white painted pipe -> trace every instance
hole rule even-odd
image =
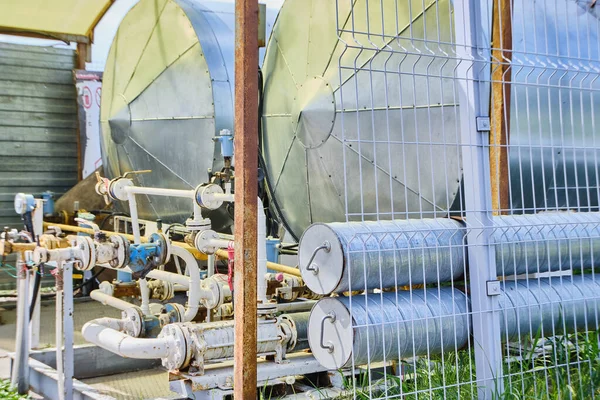
[[[195,199],[193,201],[193,218],[195,222],[198,222],[203,220],[204,219],[202,216],[202,207],[198,204],[197,203]]]
[[[168,357],[169,352],[169,347],[168,340],[164,338],[134,338],[114,328],[119,326],[105,318],[100,319],[91,321],[85,324],[82,330],[83,337],[89,342],[93,343],[107,350],[126,358],[149,359],[156,359]],[[107,326],[103,325],[105,322]]]
[[[224,202],[233,202],[234,200],[234,194],[230,193],[212,193],[207,196],[209,200],[220,200]]]
[[[217,248],[221,248],[225,249],[230,248],[228,247],[234,248],[234,242],[230,240],[224,239],[219,239],[210,239],[209,244],[212,247]]]
[[[150,301],[150,290],[148,286],[147,282],[148,281],[144,278],[138,280],[139,287],[141,300],[141,304],[140,307],[144,315],[151,315],[150,306],[149,307]]]
[[[132,186],[128,186],[124,189],[129,193],[138,194],[153,195],[171,197],[187,198],[195,200],[195,190],[185,190],[171,189],[151,187]]]
[[[141,239],[139,223],[137,208],[137,204],[134,191],[127,190],[127,196],[129,205],[131,221],[134,239],[134,244],[141,244]]]
[[[150,187],[130,186],[125,187],[125,188],[130,206],[130,213],[133,225],[138,223],[137,208],[135,214],[135,223],[133,214],[131,211],[131,199],[133,199],[135,205],[135,195],[138,194],[162,196],[170,197],[187,198],[192,200],[194,212],[194,216],[193,217],[194,221],[199,221],[203,220],[201,213],[201,207],[197,204],[195,199],[196,193],[195,189],[191,190],[186,190],[170,189]],[[137,228],[139,233],[139,224]],[[134,229],[134,237],[135,235],[135,227]]]
[[[285,313],[293,312],[306,311],[310,311],[314,305],[319,301],[317,300],[307,300],[303,301],[299,301],[290,303],[282,303],[277,305],[277,312],[287,312]]]
[[[187,276],[175,273],[159,270],[151,270],[147,275],[148,278],[156,279],[173,283],[178,285],[186,290],[190,288],[190,280]],[[185,252],[187,250],[181,249]],[[172,252],[174,255],[175,253],[173,250]]]
[[[183,322],[191,321],[197,314],[201,297],[201,291],[200,282],[201,284],[199,267],[195,258],[191,253],[184,249],[173,246],[172,250],[172,254],[181,258],[184,260],[187,269],[189,273],[189,284],[188,301],[183,318]]]
[[[99,290],[95,290],[90,293],[90,297],[104,305],[107,305],[112,307],[123,311],[133,307],[133,304],[120,299],[114,297]]]
[[[213,254],[209,254],[207,260],[207,277],[210,277],[214,275],[215,269],[215,255]]]
[[[262,200],[258,197],[257,226],[257,299],[259,303],[267,303],[267,284],[266,280],[267,268],[266,233],[266,216]]]
[[[183,286],[178,284],[174,284],[174,291],[177,292],[187,292],[189,288],[187,286]]]

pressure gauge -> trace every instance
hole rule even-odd
[[[34,196],[30,194],[18,193],[15,197],[14,202],[14,206],[16,213],[21,215],[27,212],[31,212],[35,207],[35,201]]]

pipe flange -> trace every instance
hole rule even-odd
[[[129,252],[130,242],[120,235],[112,235],[109,240],[113,245],[116,251],[116,256],[109,263],[112,268],[120,269],[124,268],[127,264],[129,260]]]
[[[108,193],[111,198],[115,200],[127,201],[128,199],[126,188],[129,187],[134,186],[132,179],[123,178],[119,177],[114,179],[109,182],[108,189]]]
[[[199,220],[195,220],[192,218],[186,220],[186,224],[185,222],[186,227],[190,232],[194,232],[206,230],[210,230],[211,228],[211,220],[207,218],[206,218]]]
[[[33,262],[36,266],[37,265],[48,262],[49,260],[49,254],[47,249],[39,246],[34,249],[33,256]],[[8,241],[7,244],[9,243]]]
[[[161,233],[153,233],[148,240],[148,242],[156,245],[159,249],[156,254],[153,258],[153,262],[155,266],[164,265],[170,260],[171,254],[170,243],[166,236]]]
[[[122,311],[122,319],[127,322],[124,325],[124,330],[127,335],[134,337],[141,337],[144,330],[143,313],[139,307],[133,306]]]
[[[200,185],[196,188],[195,196],[196,202],[200,207],[207,209],[212,210],[218,209],[223,204],[223,200],[216,198],[215,199],[215,195],[220,195],[225,194],[223,190],[219,185],[213,184],[206,184]]]
[[[163,367],[170,371],[175,371],[188,365],[191,358],[191,346],[187,346],[189,342],[186,337],[187,329],[185,329],[185,325],[179,324],[169,324],[162,329],[158,337],[166,339],[168,350],[168,356],[162,359],[162,363]]]
[[[298,337],[297,329],[296,324],[290,315],[283,315],[278,318],[279,324],[283,333],[285,337],[289,338],[287,342],[287,350],[290,351],[294,349],[297,343]]]
[[[214,254],[218,248],[211,244],[212,241],[219,239],[219,235],[215,231],[211,230],[206,230],[199,232],[195,235],[194,242],[195,247],[201,252],[205,254]]]
[[[77,236],[76,242],[76,246],[80,252],[80,259],[81,265],[77,268],[83,271],[91,270],[96,264],[96,249],[93,241],[91,237],[87,236]]]
[[[263,316],[268,315],[272,315],[276,314],[277,310],[277,305],[278,304],[269,302],[267,303],[261,303],[257,304],[257,314]]]
[[[211,295],[204,297],[201,300],[202,305],[207,309],[210,310],[217,308],[224,304],[226,295],[223,291],[223,285],[227,285],[227,275],[223,274],[216,274],[201,281],[201,289]]]

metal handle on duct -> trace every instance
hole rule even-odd
[[[320,347],[327,350],[329,353],[333,353],[334,349],[334,347],[330,340],[327,345],[324,342],[324,325],[326,320],[330,320],[332,324],[336,321],[336,317],[334,313],[330,311],[330,313],[324,316],[321,321],[320,338]]]
[[[316,275],[319,271],[318,270],[318,266],[316,265],[313,266],[313,261],[317,254],[320,250],[324,250],[328,253],[331,249],[331,245],[328,241],[324,241],[322,245],[318,247],[313,251],[312,255],[307,264],[306,269],[306,270],[311,271]]]

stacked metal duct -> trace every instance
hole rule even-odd
[[[478,229],[453,219],[435,219],[317,224],[310,226],[302,236],[299,246],[299,264],[303,279],[309,289],[318,294],[340,293],[348,291],[379,289],[408,285],[450,282],[466,274],[467,269],[466,234],[468,229]],[[596,260],[600,260],[600,213],[549,212],[532,215],[500,216],[494,217],[491,241],[495,248],[497,272],[498,276],[504,276],[562,270],[592,268]]]
[[[309,321],[309,343],[314,356],[325,368],[332,369],[377,362],[397,360],[408,357],[436,354],[446,351],[460,349],[468,345],[471,328],[468,297],[459,290],[448,288],[430,289],[371,294],[349,297],[331,297],[319,301],[312,310]],[[509,341],[524,337],[534,338],[561,335],[582,330],[592,330],[598,327],[600,304],[600,282],[592,275],[524,281],[504,282],[502,292],[497,298],[497,307],[500,313],[502,340]]]

